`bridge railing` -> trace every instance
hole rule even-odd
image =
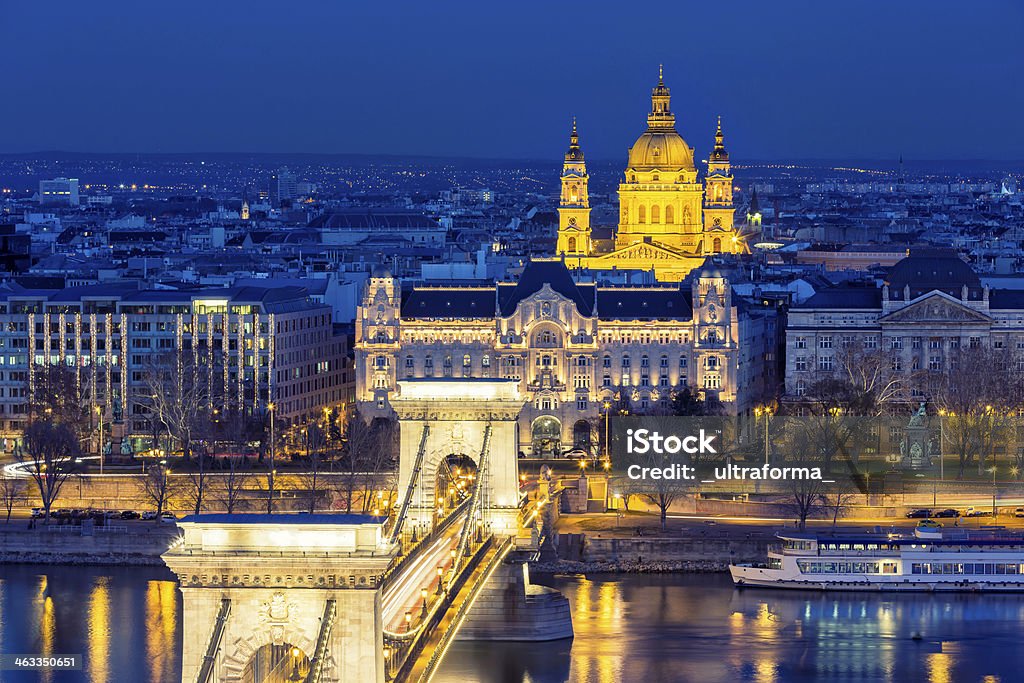
[[[471,589],[456,611],[447,628],[436,645],[422,673],[417,679],[417,683],[428,683],[439,665],[452,641],[453,641],[466,617],[497,567],[501,565],[513,547],[515,540],[511,537],[507,537],[501,544],[482,572],[480,579]],[[465,578],[459,588],[464,585]],[[453,595],[458,593],[454,590]]]

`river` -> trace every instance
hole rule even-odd
[[[534,577],[563,591],[571,600],[576,637],[571,641],[537,644],[456,642],[449,652],[434,683],[630,683],[744,681],[760,683],[874,681],[948,683],[1021,681],[1024,669],[1024,595],[916,594],[893,595],[772,591],[761,589],[734,590],[725,575],[594,576],[590,577]],[[2,683],[55,682],[179,683],[180,602],[171,573],[151,568],[0,566],[0,650],[5,653],[82,653],[87,666],[80,672],[54,672],[48,676],[0,672]]]

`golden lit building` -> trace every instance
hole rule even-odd
[[[647,128],[630,149],[623,182],[619,186],[619,223],[613,239],[602,245],[592,238],[588,192],[588,174],[574,119],[569,148],[565,156],[561,181],[559,234],[556,249],[569,267],[599,270],[624,269],[653,270],[659,281],[680,282],[691,270],[701,265],[707,255],[719,253],[741,253],[747,251],[745,240],[734,224],[733,179],[719,119],[714,148],[709,156],[706,176],[701,180],[695,164],[694,151],[675,129],[675,117],[670,108],[670,92],[660,72],[658,84],[652,91],[652,106],[647,118]]]

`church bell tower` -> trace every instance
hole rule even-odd
[[[559,229],[556,249],[557,253],[569,256],[587,256],[591,250],[590,210],[588,192],[589,177],[587,172],[583,153],[580,147],[575,118],[574,117],[570,138],[570,145],[565,155],[561,180],[561,195],[558,209],[559,217]]]
[[[733,178],[728,153],[724,145],[724,137],[719,116],[714,147],[708,159],[708,170],[706,178],[704,209],[704,253],[716,253],[736,251],[736,239],[734,229]]]

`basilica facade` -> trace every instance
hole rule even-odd
[[[670,92],[659,72],[659,83],[652,91],[651,110],[647,117],[647,128],[630,149],[624,177],[618,188],[620,209],[618,225],[611,240],[596,240],[591,227],[588,189],[589,177],[575,121],[570,136],[570,145],[564,159],[559,207],[559,229],[556,250],[571,268],[597,270],[626,269],[653,270],[659,282],[677,282],[703,263],[706,256],[721,253],[745,253],[748,249],[743,234],[734,224],[733,179],[720,120],[704,178],[699,177],[693,150],[675,129],[675,116],[670,108]]]
[[[404,285],[385,270],[377,270],[368,281],[356,321],[356,378],[358,406],[365,415],[389,415],[391,398],[400,393],[403,380],[430,378],[504,378],[516,383],[527,401],[519,419],[517,449],[526,455],[560,455],[572,449],[592,450],[597,444],[602,413],[625,402],[638,413],[666,407],[676,392],[686,387],[723,402],[730,412],[745,412],[774,388],[773,362],[777,320],[774,309],[734,296],[726,275],[710,260],[683,283],[636,286],[607,286],[576,281],[562,258],[530,260],[516,281],[469,285],[453,283]],[[446,397],[441,381],[436,401],[457,400],[457,396]]]

